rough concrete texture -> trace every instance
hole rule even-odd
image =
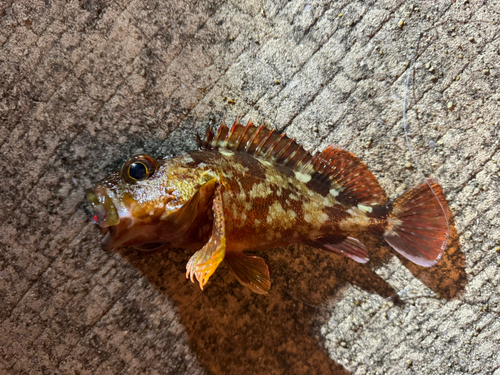
[[[499,231],[500,5],[499,1],[459,0],[451,2],[384,0],[353,1],[281,0],[172,1],[160,0],[93,0],[65,1],[5,0],[0,3],[0,168],[2,177],[0,223],[0,373],[5,374],[453,374],[500,374]],[[203,132],[209,120],[233,119],[237,116],[266,122],[294,137],[308,149],[319,150],[334,142],[361,157],[393,198],[422,179],[419,168],[442,183],[453,214],[451,244],[439,266],[426,270],[400,258],[378,237],[364,236],[372,261],[366,265],[299,245],[260,253],[271,265],[273,286],[269,295],[259,296],[240,286],[224,265],[218,270],[203,293],[183,276],[190,252],[179,250],[146,256],[129,249],[110,254],[100,250],[100,235],[83,210],[84,190],[139,151],[164,156],[194,147],[194,134]],[[415,52],[415,63],[408,98],[408,126],[419,167],[413,161],[403,138],[402,104],[409,63]]]

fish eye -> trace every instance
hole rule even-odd
[[[154,174],[156,168],[156,164],[155,159],[148,155],[135,155],[124,164],[121,174],[124,181],[134,184],[138,181],[144,180],[150,177]]]
[[[137,180],[141,180],[145,179],[148,175],[148,169],[146,165],[142,162],[136,162],[132,164],[131,164],[129,168],[129,175],[132,179]]]

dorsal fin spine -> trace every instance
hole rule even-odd
[[[239,118],[236,118],[236,119],[231,128],[226,138],[227,142],[228,141],[230,140],[239,124]]]
[[[284,153],[288,150],[293,143],[295,143],[295,139],[291,138],[293,139],[289,139],[289,141],[276,156],[275,159],[278,160],[282,157]],[[285,162],[284,165],[286,165]],[[280,140],[281,142],[281,139]]]
[[[274,132],[274,129],[272,129],[269,133],[260,143],[256,149],[254,153],[254,156],[259,156],[262,149],[266,142],[267,142]]]
[[[292,166],[295,167],[299,167],[303,168],[302,163],[310,154],[307,152],[305,152],[301,159],[300,159]],[[300,145],[298,150],[296,151],[298,152],[299,149],[303,149],[304,148]]]
[[[253,124],[251,120],[250,120],[244,130],[240,135],[237,140],[234,147],[234,151],[238,151],[240,145],[242,140],[247,133],[250,128],[253,127]]]
[[[206,142],[206,144],[209,144],[210,141],[212,136],[213,136],[213,126],[211,122],[207,131]]]
[[[245,146],[244,152],[248,152],[251,146],[254,142],[256,138],[264,128],[264,126],[260,125],[254,132],[254,133]]]
[[[313,157],[303,166],[304,171],[310,173],[314,170],[314,166],[318,157],[319,153],[314,154],[316,155],[311,156]]]
[[[208,148],[209,143],[210,144],[212,136],[213,136],[213,127],[211,121],[208,128],[205,139],[202,141],[200,138],[199,142],[199,146],[204,149]]]
[[[217,132],[217,134],[213,142],[213,144],[214,146],[218,144],[220,136],[222,132],[226,125],[225,124],[225,118],[224,118],[222,123],[219,128]]]
[[[283,163],[284,166],[287,166],[290,161],[293,160],[293,159],[302,148],[302,147],[300,144],[299,147],[294,151],[290,154],[290,155]],[[289,144],[291,145],[294,141],[293,139],[293,142]],[[294,164],[293,168],[295,166]],[[304,157],[306,156],[305,154]]]
[[[283,133],[282,133],[279,138],[279,139],[274,142],[270,147],[267,152],[265,156],[265,159],[270,159],[273,152],[278,145],[285,136],[287,134]]]

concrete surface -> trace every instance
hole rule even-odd
[[[102,0],[3,0],[0,4],[0,202],[0,374],[500,374],[499,269],[500,232],[499,227],[500,3],[496,1],[387,1],[245,0],[238,1]],[[425,270],[399,258],[378,237],[365,237],[372,261],[365,265],[298,245],[262,253],[271,265],[273,285],[270,295],[256,295],[241,287],[225,267],[219,269],[204,292],[184,278],[189,251],[177,250],[147,257],[129,249],[110,254],[100,250],[100,235],[83,210],[84,191],[137,151],[166,155],[194,147],[194,134],[203,132],[208,121],[239,117],[267,122],[299,140],[306,148],[321,149],[330,143],[340,144],[366,162],[392,198],[423,178],[405,145],[402,129],[402,101],[410,58],[417,52],[408,99],[408,121],[411,141],[420,167],[443,184],[453,215],[453,240],[439,266]]]

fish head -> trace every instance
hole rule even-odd
[[[133,156],[123,166],[120,172],[115,172],[87,191],[86,196],[91,209],[92,220],[98,225],[105,236],[102,242],[103,249],[108,250],[126,246],[134,246],[145,249],[154,248],[160,239],[163,226],[168,223],[161,219],[171,211],[173,212],[179,208],[175,205],[177,192],[174,188],[169,186],[168,172],[166,173],[164,160],[154,158],[148,155],[141,154]]]

